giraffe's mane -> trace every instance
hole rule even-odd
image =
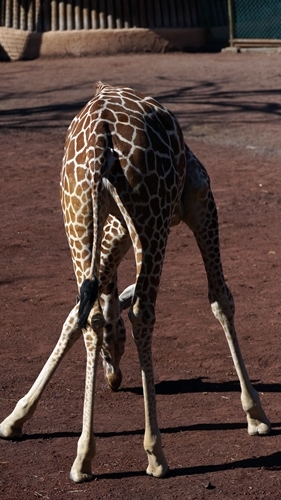
[[[104,86],[106,86],[106,84],[102,83],[104,82],[99,81],[97,82],[96,82],[94,87],[95,89],[95,96],[97,96],[101,91]]]

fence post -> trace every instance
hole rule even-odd
[[[68,30],[72,30],[73,28],[73,8],[72,3],[68,2],[66,6],[66,29]]]
[[[42,6],[43,2],[42,0],[35,0],[35,31],[38,32],[42,32],[43,30],[43,4]]]
[[[18,2],[17,0],[13,0],[13,7],[12,11],[13,17],[12,27],[16,29],[20,28],[19,27],[19,7]]]
[[[12,27],[12,0],[7,0],[6,4],[5,17],[5,26],[8,27]]]
[[[62,1],[60,1],[58,5],[58,9],[59,23],[59,30],[65,30],[65,3]]]
[[[51,0],[51,31],[56,31],[57,29],[57,0]]]
[[[20,29],[25,31],[27,23],[26,22],[26,5],[21,3],[20,6],[20,10],[19,14],[20,20]]]
[[[234,36],[234,24],[233,13],[233,9],[232,0],[228,0],[228,12],[229,24],[229,28],[230,46],[233,47],[234,45],[234,40],[233,42]]]
[[[78,30],[82,29],[81,22],[81,3],[79,0],[75,0],[74,5],[74,19],[75,29]]]

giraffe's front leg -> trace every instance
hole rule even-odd
[[[141,368],[144,400],[145,418],[144,450],[146,451],[148,460],[148,466],[146,470],[147,474],[152,475],[158,478],[165,476],[169,468],[162,448],[162,444],[161,435],[158,427],[157,418],[156,402],[151,345],[154,320],[154,307],[152,312],[149,306],[145,306],[145,312],[140,310],[137,302],[128,314],[133,327],[133,334],[136,344],[139,356]]]
[[[206,171],[203,166],[195,157],[192,156],[187,166],[187,177],[184,192],[184,212],[183,219],[193,231],[205,265],[208,281],[209,300],[213,313],[223,327],[230,350],[235,368],[240,382],[242,407],[246,413],[248,425],[248,431],[249,435],[260,434],[268,434],[270,430],[270,423],[263,411],[257,391],[252,386],[240,350],[234,324],[234,303],[232,295],[226,284],[223,273],[220,254],[218,220],[216,207]]]
[[[0,437],[7,439],[17,439],[21,438],[23,425],[27,420],[31,418],[35,411],[39,401],[49,381],[65,355],[75,342],[81,336],[81,329],[78,328],[78,306],[75,306],[64,323],[60,337],[51,355],[28,393],[18,401],[13,411],[0,425]]]
[[[92,327],[88,326],[86,330],[83,331],[87,357],[85,391],[82,432],[77,445],[77,455],[70,471],[70,478],[75,482],[79,483],[91,480],[93,475],[91,468],[91,464],[92,460],[95,455],[95,440],[93,432],[94,402],[94,395],[96,379],[96,375],[99,355],[102,348],[104,320],[99,311],[97,314],[90,315],[89,320]]]
[[[218,319],[224,331],[229,347],[236,372],[239,379],[241,390],[241,399],[242,407],[246,414],[247,419],[248,431],[249,435],[265,435],[269,433],[271,428],[270,422],[266,416],[261,404],[258,392],[253,388],[242,356],[234,325],[234,303],[232,295],[225,282],[221,265],[212,261],[214,260],[208,256],[202,248],[202,254],[205,264],[207,272],[209,289],[209,299],[214,316]],[[201,248],[202,243],[200,236],[196,235]],[[219,234],[214,231],[215,242]],[[214,249],[213,244],[210,253]]]
[[[225,297],[221,297],[218,301],[211,302],[212,311],[221,324],[224,330],[234,364],[240,382],[241,390],[241,399],[242,407],[246,414],[248,427],[248,431],[249,435],[268,435],[271,429],[271,425],[262,407],[258,393],[253,387],[251,383],[243,360],[235,330],[233,318],[230,314],[227,314],[229,308],[225,302],[225,298],[231,296],[229,291],[226,287],[225,292]],[[210,294],[213,295],[214,291],[212,289]]]

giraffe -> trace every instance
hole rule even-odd
[[[92,460],[95,455],[95,443],[93,426],[95,383],[99,355],[102,355],[105,379],[112,390],[117,391],[122,381],[120,362],[124,349],[126,334],[121,314],[128,307],[133,336],[139,356],[143,388],[145,421],[144,446],[148,460],[147,473],[156,477],[163,477],[169,469],[163,452],[157,418],[151,346],[155,317],[155,304],[170,227],[183,221],[193,232],[205,266],[208,284],[208,296],[212,311],[224,330],[241,388],[242,407],[246,414],[249,435],[269,434],[271,425],[263,411],[257,391],[252,387],[239,347],[234,324],[234,301],[225,281],[221,264],[217,212],[207,171],[185,143],[181,129],[174,115],[151,97],[146,97],[126,87],[114,87],[98,82],[94,96],[69,125],[65,143],[60,186],[63,217],[78,287],[78,300],[65,321],[57,344],[29,392],[18,401],[13,411],[0,425],[0,437],[8,439],[19,439],[22,435],[23,424],[33,415],[46,386],[63,358],[79,337],[83,334],[86,351],[86,371],[82,431],[77,444],[77,454],[70,471],[70,478],[76,482],[88,481],[93,477]],[[136,282],[118,296],[117,268],[132,244],[136,265]]]

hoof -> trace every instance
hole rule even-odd
[[[248,435],[268,435],[271,430],[271,424],[269,420],[263,410],[260,404],[259,404],[247,411]]]
[[[259,435],[267,435],[270,433],[271,429],[271,425],[269,421],[265,422],[253,421],[253,419],[248,419],[248,434],[252,436]]]
[[[71,470],[69,476],[71,480],[75,482],[75,483],[79,483],[88,482],[92,480],[93,476],[92,472],[88,473],[84,473],[80,471],[76,471],[72,469]]]
[[[167,464],[163,465],[160,465],[156,467],[151,467],[149,464],[146,470],[146,472],[147,474],[157,478],[161,478],[165,477],[169,470],[169,468]]]
[[[105,374],[105,378],[108,385],[111,390],[115,392],[118,390],[122,382],[122,373],[119,367],[116,373],[113,373]]]
[[[165,476],[167,473],[169,469],[168,464],[162,450],[161,442],[161,438],[159,434],[158,451],[157,455],[155,454],[155,450],[154,452],[147,450],[148,464],[146,471],[147,474],[157,478],[161,478]]]
[[[20,440],[22,437],[23,433],[21,428],[17,429],[15,428],[11,428],[7,431],[5,431],[3,426],[1,424],[0,426],[0,438],[8,440]]]

